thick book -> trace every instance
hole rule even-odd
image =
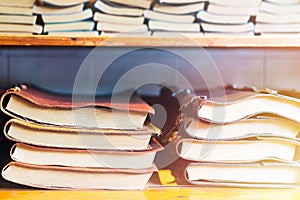
[[[2,169],[2,176],[5,180],[23,185],[39,188],[67,190],[90,190],[99,189],[122,190],[139,190],[143,189],[153,173],[157,169],[153,166],[145,169],[118,169],[96,168],[87,168],[52,166],[46,166],[32,165],[15,162],[11,162]]]
[[[13,0],[15,1],[9,0],[0,0],[0,5],[4,6],[13,7],[26,7],[30,8],[30,7],[32,8],[35,2],[35,0]]]
[[[260,117],[256,118],[253,118],[241,120],[235,123],[219,124],[209,123],[201,120],[195,119],[185,119],[182,125],[186,133],[192,138],[207,140],[233,140],[249,138],[260,137],[278,137],[285,138],[293,140],[299,140],[298,135],[300,131],[300,125],[295,122],[281,118],[265,117]]]
[[[3,14],[20,15],[32,15],[33,13],[33,9],[29,7],[28,8],[26,7],[14,7],[4,6],[0,5],[0,13]]]
[[[99,10],[105,13],[115,15],[133,16],[142,16],[144,11],[145,10],[140,8],[126,7],[119,7],[111,5],[108,4],[98,0],[98,1],[95,2],[94,7]]]
[[[150,124],[140,129],[136,130],[101,129],[88,129],[70,128],[35,124],[15,119],[11,119],[6,124],[4,130],[4,135],[10,140],[36,146],[53,147],[60,148],[83,149],[92,149],[97,150],[102,149],[112,150],[117,149],[122,150],[127,149],[140,150],[147,149],[152,136],[160,135],[160,130],[154,126]]]
[[[29,33],[33,34],[31,33],[41,34],[43,30],[43,26],[35,24],[36,25],[20,24],[7,24],[3,23],[1,24],[0,25],[0,32],[12,32]]]
[[[254,26],[255,25],[251,22],[243,24],[219,24],[205,23],[203,22],[199,24],[201,25],[201,26],[205,32],[220,33],[231,33],[229,34],[236,33],[252,33],[253,36]]]
[[[13,24],[23,24],[34,25],[36,24],[37,16],[33,16],[19,15],[10,15],[12,14],[4,15],[5,14],[1,15],[0,19],[0,23]]]
[[[96,12],[93,17],[94,21],[104,22],[109,23],[121,24],[126,25],[124,24],[135,25],[139,25],[143,24],[145,19],[143,16],[137,17],[125,16],[121,16],[108,14],[97,12]]]
[[[148,28],[146,24],[133,25],[129,24],[118,24],[114,23],[100,22],[100,20],[97,24],[97,29],[98,31],[113,32],[119,32],[136,33],[146,33],[148,32]]]
[[[241,88],[227,87],[222,89],[212,89],[209,91],[199,91],[194,94],[186,95],[182,98],[183,102],[182,112],[186,114],[205,121],[224,124],[225,123],[234,122],[257,115],[270,114],[283,117],[300,123],[300,101],[299,99],[279,94],[275,91],[269,89],[259,90],[255,88]]]
[[[90,20],[86,21],[72,22],[65,23],[61,23],[45,24],[44,27],[43,32],[45,33],[57,31],[90,31],[94,30],[95,22]]]
[[[201,10],[204,10],[205,4],[204,2],[196,2],[198,3],[186,4],[182,4],[184,5],[178,4],[180,5],[161,4],[156,3],[153,7],[153,10],[159,12],[173,14],[179,14],[177,15],[184,14],[188,14],[197,12]]]
[[[153,139],[151,143],[147,149],[138,151],[132,150],[91,150],[87,149],[83,150],[71,149],[51,148],[39,147],[27,145],[20,143],[15,144],[11,149],[10,155],[13,161],[29,164],[36,165],[59,166],[72,167],[95,168],[107,168],[134,169],[151,168],[157,151],[162,150],[162,146],[157,142]]]
[[[73,13],[61,14],[43,14],[41,15],[43,22],[47,24],[52,23],[61,23],[74,22],[87,20],[92,18],[93,17],[93,13],[91,9],[89,8],[82,11]]]
[[[105,0],[108,2],[116,3],[118,4],[127,6],[136,7],[148,9],[150,8],[152,1],[150,0]]]
[[[262,0],[242,0],[238,1],[234,0],[209,0],[209,3],[214,4],[222,5],[227,6],[243,6],[247,7],[252,6],[259,6]]]
[[[84,7],[84,6],[83,2],[82,4],[74,5],[76,6],[64,7],[46,6],[42,6],[34,5],[33,8],[33,13],[38,14],[60,14],[73,13],[82,11]]]
[[[274,162],[256,162],[258,163],[238,164],[221,164],[211,163],[192,163],[187,166],[185,172],[185,176],[188,182],[193,184],[205,186],[215,186],[232,187],[255,188],[299,188],[300,184],[299,174],[300,170],[299,164],[278,163]]]
[[[299,142],[287,139],[281,138],[267,138],[263,139],[242,140],[222,141],[209,141],[193,139],[183,139],[178,142],[177,150],[180,157],[187,160],[196,161],[206,162],[227,163],[246,163],[258,161],[270,160],[290,163],[291,162],[299,162]]]
[[[251,7],[249,6],[245,7],[241,6],[229,6],[214,4],[209,4],[207,8],[207,12],[209,13],[223,15],[249,15],[254,16],[258,13],[259,7],[260,6],[255,6]]]
[[[298,0],[297,3],[293,4],[278,4],[267,1],[262,1],[261,6],[260,4],[259,10],[264,12],[276,14],[280,16],[282,16],[282,14],[293,14],[291,13],[298,14],[300,11],[300,5]]]
[[[200,21],[205,22],[221,24],[244,24],[248,23],[250,19],[250,15],[245,14],[241,15],[221,15],[209,13],[206,11],[199,11],[196,16]]]
[[[200,32],[200,24],[198,23],[176,23],[159,21],[153,20],[149,20],[148,25],[150,30],[153,31],[169,31],[186,32]]]
[[[59,0],[39,0],[40,3],[43,4],[55,6],[62,7],[72,6],[82,4],[87,2],[90,0],[63,0],[65,1]]]
[[[299,13],[287,14],[283,14],[279,15],[265,12],[259,12],[256,17],[256,22],[259,23],[264,23],[281,24],[287,24],[300,23],[300,18]]]
[[[168,14],[155,11],[149,10],[145,10],[144,13],[145,18],[152,20],[162,21],[178,23],[193,23],[195,20],[196,19],[194,15],[184,15]]]
[[[114,98],[114,101],[111,101],[110,97],[105,97],[93,98],[82,96],[78,97],[64,96],[51,93],[22,85],[22,86],[9,89],[1,98],[1,110],[6,114],[12,117],[20,119],[47,124],[62,126],[97,128],[128,129],[135,129],[142,128],[148,113],[154,113],[153,108],[136,96],[133,97],[130,101],[122,95]]]

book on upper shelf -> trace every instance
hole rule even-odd
[[[63,126],[74,126],[94,128],[105,128],[128,129],[135,129],[142,128],[148,113],[154,113],[153,108],[136,96],[131,99],[129,103],[126,98],[121,95],[115,102],[111,102],[109,98],[105,97],[100,97],[95,99],[91,99],[87,97],[77,97],[61,96],[45,92],[31,87],[22,86],[9,89],[1,98],[1,110],[8,115],[17,118],[47,124]]]
[[[299,152],[300,146],[299,148],[300,143],[296,141],[288,139],[282,138],[277,138],[266,138],[243,140],[208,141],[196,139],[181,139],[178,143],[177,150],[180,157],[186,160],[203,162],[224,163],[247,163],[265,160],[268,160],[291,163],[294,162],[296,163],[300,161]]]
[[[33,7],[33,6],[35,2],[35,0],[13,0],[15,1],[9,0],[0,0],[0,5],[4,6],[13,7],[29,7],[27,8]]]
[[[43,31],[44,33],[58,31],[64,31],[62,32],[69,31],[90,31],[94,30],[95,22],[90,20],[86,21],[81,21],[77,22],[63,23],[49,24],[45,24],[44,27]]]
[[[281,15],[282,14],[292,14],[292,13],[296,14],[300,12],[300,2],[298,2],[294,4],[277,4],[267,1],[262,1],[261,6],[260,4],[259,10],[265,12],[269,13],[278,14],[280,17]]]
[[[42,19],[45,24],[56,23],[63,23],[81,21],[90,19],[93,17],[93,13],[91,9],[89,8],[82,11],[77,12],[73,13],[61,14],[43,14],[41,15]]]
[[[38,14],[58,14],[73,13],[82,11],[84,7],[84,3],[76,5],[75,6],[65,7],[47,6],[42,6],[34,5],[33,9],[33,13]]]
[[[137,17],[123,16],[113,15],[97,12],[96,12],[93,17],[94,21],[99,22],[113,23],[125,25],[125,24],[134,25],[140,25],[144,23],[144,19],[145,19],[143,16]]]
[[[0,13],[3,14],[18,15],[22,15],[27,16],[25,15],[31,16],[33,13],[33,9],[30,7],[16,7],[4,6],[0,5]]]
[[[276,137],[285,138],[293,140],[299,140],[298,135],[300,131],[300,125],[292,121],[281,118],[265,117],[260,117],[256,118],[251,118],[238,121],[235,123],[220,124],[216,124],[210,123],[196,119],[186,119],[183,123],[184,129],[188,136],[192,138],[207,140],[232,140],[261,137],[259,138],[270,137]]]
[[[63,0],[65,1],[59,0],[37,0],[42,4],[50,5],[55,6],[57,6],[64,7],[77,5],[85,3],[89,1],[90,0]]]
[[[193,15],[184,15],[168,14],[154,11],[150,10],[145,10],[144,13],[145,18],[149,19],[150,20],[164,21],[168,22],[181,23],[193,23],[195,20],[195,16]]]
[[[207,12],[209,13],[221,15],[249,15],[254,16],[258,13],[259,7],[260,6],[252,6],[254,7],[246,6],[238,6],[240,7],[234,6],[228,6],[215,4],[211,3],[213,4],[209,4],[207,8]]]
[[[222,163],[218,164],[214,163],[191,163],[186,167],[185,176],[188,182],[197,185],[208,186],[217,187],[215,186],[232,187],[255,188],[298,188],[300,184],[299,175],[300,168],[299,164],[278,163],[272,162],[255,162],[257,163],[239,164],[228,164]]]
[[[250,19],[250,15],[245,15],[247,14],[241,15],[220,15],[209,13],[206,11],[199,11],[196,16],[200,21],[212,23],[223,24],[244,24],[248,23]]]
[[[181,5],[181,4],[174,6],[176,5],[162,4],[157,4],[159,3],[154,4],[153,9],[154,11],[166,13],[173,14],[179,14],[177,15],[184,14],[188,14],[197,12],[201,10],[204,10],[205,3],[203,2],[196,2],[198,3],[185,4]]]
[[[107,2],[105,3],[102,1],[99,0],[95,2],[94,7],[99,10],[105,13],[110,14],[116,15],[133,16],[142,16],[144,11],[145,10],[140,8],[126,7],[116,7],[118,6],[109,5]]]
[[[16,162],[11,162],[4,167],[2,171],[2,176],[5,180],[24,185],[39,188],[69,190],[105,189],[116,190],[139,190],[143,189],[153,173],[157,168],[153,166],[149,168],[137,169],[123,169],[91,168],[68,167],[54,166],[33,165]]]
[[[153,31],[169,31],[186,32],[200,32],[200,24],[198,23],[189,23],[191,24],[185,23],[177,23],[165,22],[161,21],[149,20],[148,25],[150,30]]]
[[[198,97],[192,94],[184,97],[185,106],[183,109],[187,114],[204,121],[224,124],[225,123],[236,122],[243,119],[260,114],[270,114],[283,117],[300,123],[300,99],[282,95],[273,90],[268,89],[262,90],[258,90],[255,88],[237,88],[230,86],[225,88],[215,89],[208,91],[199,91],[196,93],[207,97],[205,98]]]
[[[31,145],[49,147],[57,148],[80,149],[92,149],[96,150],[103,149],[115,150],[116,149],[122,150],[127,149],[140,150],[147,149],[149,143],[152,136],[156,136],[160,134],[160,130],[151,124],[145,125],[143,128],[135,130],[102,129],[82,128],[77,127],[73,128],[66,127],[42,125],[23,121],[16,119],[11,119],[5,124],[4,133],[5,137],[15,142],[20,142]]]
[[[251,6],[259,6],[262,0],[242,0],[238,1],[234,0],[209,0],[209,3],[214,4],[222,5],[227,6],[246,6],[244,7]]]
[[[136,7],[148,9],[150,8],[152,1],[150,0],[107,0],[105,1],[110,2],[122,5]]]

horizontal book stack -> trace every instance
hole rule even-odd
[[[24,35],[41,34],[42,32],[42,26],[36,24],[37,20],[37,16],[33,16],[33,6],[35,2],[35,0],[20,0],[16,1],[0,0],[0,35],[8,34],[11,35]]]
[[[149,112],[153,112],[151,107],[136,96],[132,97],[128,103],[123,96],[117,96],[112,102],[105,97],[97,98],[91,101],[81,96],[76,99],[51,93],[24,86],[9,89],[1,98],[1,111],[13,118],[5,124],[4,131],[6,138],[17,143],[11,148],[11,162],[3,168],[2,175],[5,180],[23,185],[41,188],[56,189],[106,189],[135,190],[143,188],[156,168],[153,162],[156,152],[163,148],[152,136],[160,135],[160,130],[149,123],[144,123]]]
[[[108,35],[112,36],[117,34],[119,35],[126,34],[124,35],[144,36],[149,35],[148,28],[146,24],[144,24],[144,18],[143,13],[145,9],[149,9],[151,5],[151,0],[108,0],[102,1],[104,0],[99,0],[95,2],[94,6],[97,10],[94,15],[94,19],[97,23],[97,30],[103,35]]]
[[[215,90],[207,92],[200,92],[201,97],[190,94],[184,95],[183,100],[182,114],[185,116],[182,120],[181,129],[181,138],[177,144],[177,150],[178,154],[187,164],[184,165],[184,170],[175,172],[175,174],[180,174],[191,184],[211,186],[256,187],[283,188],[295,187],[300,185],[299,174],[300,170],[299,157],[300,103],[299,99],[277,94],[274,90],[265,90],[259,91],[255,89],[247,88],[239,89],[228,87],[224,90]]]
[[[262,0],[244,0],[240,1],[228,0],[210,0],[206,11],[200,11],[197,15],[198,20],[201,22],[201,26],[204,31],[204,35],[220,35],[218,34],[224,35],[228,34],[230,35],[234,34],[243,35],[254,35],[254,24],[250,21],[251,17],[256,15],[258,11],[259,5]]]
[[[300,8],[300,2],[295,0],[291,1],[277,0],[268,0],[261,3],[259,11],[256,18],[255,32],[262,35],[276,35],[280,34],[297,35],[300,33],[300,14],[299,16]]]
[[[93,12],[91,8],[85,8],[85,4],[89,0],[70,0],[66,1],[50,0],[40,0],[38,4],[34,6],[34,13],[40,15],[44,25],[44,29],[43,30],[44,34],[52,35],[65,36],[81,36],[79,35],[88,36],[93,36],[98,35],[97,31],[94,31],[94,21],[92,20]]]
[[[161,37],[162,36],[166,37],[179,36],[197,36],[201,35],[200,30],[200,25],[196,21],[196,13],[199,11],[204,9],[206,0],[191,0],[187,1],[177,0],[161,0],[155,3],[152,10],[147,10],[143,13],[146,19],[147,17],[149,29],[153,32],[152,35]],[[176,34],[173,32],[180,32]]]

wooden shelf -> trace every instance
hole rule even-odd
[[[162,38],[147,36],[149,37],[109,37],[105,36],[87,37],[62,37],[42,35],[23,36],[3,35],[0,38],[0,45],[3,46],[125,46],[148,47],[195,47],[199,46],[204,47],[300,47],[300,37],[288,36],[267,36],[213,36],[202,36],[195,38],[178,38],[170,37]]]
[[[188,188],[174,188],[150,189],[143,191],[107,191],[103,190],[91,191],[58,191],[36,190],[4,190],[0,191],[0,200],[12,200],[16,199],[29,200],[34,200],[45,199],[49,200],[54,199],[56,200],[61,199],[67,200],[68,199],[75,199],[79,200],[84,199],[122,199],[126,200],[139,199],[143,200],[170,199],[177,199],[181,200],[190,199],[215,199],[213,200],[241,199],[300,199],[300,190],[294,189],[250,189],[228,188],[209,188],[192,187]]]

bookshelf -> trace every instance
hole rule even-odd
[[[200,46],[208,48],[219,48],[223,51],[226,51],[226,48],[249,48],[253,49],[262,48],[272,48],[276,49],[295,48],[297,52],[300,47],[300,38],[296,37],[262,37],[258,36],[248,37],[239,36],[235,37],[220,36],[216,37],[209,37],[203,36],[195,38],[166,38],[144,37],[135,38],[133,37],[106,37],[102,36],[92,37],[59,37],[42,35],[30,36],[8,36],[0,36],[0,44],[1,48],[12,48],[16,47],[25,48],[29,46],[38,48],[43,47],[89,47],[97,46],[110,47],[158,47],[162,46],[167,47],[180,47],[178,48]],[[7,189],[0,191],[0,199],[31,199],[29,200],[46,198],[47,199],[93,199],[101,197],[103,199],[193,199],[220,199],[224,200],[229,199],[243,199],[247,198],[252,199],[275,199],[277,198],[300,199],[300,190],[294,189],[252,189],[230,188],[183,187],[162,187],[160,188],[152,188],[141,191],[76,191],[58,191],[36,190],[13,190]]]

